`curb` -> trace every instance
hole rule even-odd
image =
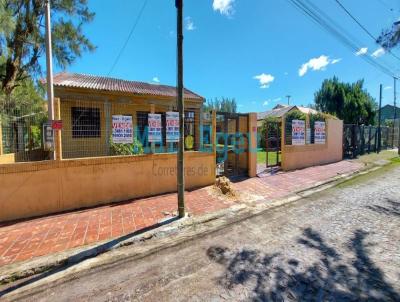
[[[0,269],[0,285],[4,285],[39,274],[59,275],[57,271],[61,270],[65,273],[74,273],[99,266],[109,265],[125,259],[133,260],[145,257],[163,249],[175,246],[202,236],[207,235],[241,221],[261,215],[270,210],[287,205],[311,195],[331,188],[356,177],[376,171],[390,164],[389,161],[386,165],[369,167],[354,172],[339,175],[322,182],[317,183],[307,188],[296,191],[283,198],[271,200],[267,203],[261,203],[266,200],[258,200],[251,204],[239,204],[220,211],[196,217],[187,217],[179,220],[169,219],[155,225],[149,230],[144,230],[111,240],[104,241],[52,255],[39,258],[25,262],[15,263]],[[133,246],[138,244],[137,248],[126,251],[123,247]],[[157,243],[150,241],[150,239],[158,239]],[[98,256],[105,256],[101,259],[95,260]],[[77,268],[77,264],[82,264],[81,268]],[[106,256],[109,253],[115,253],[112,255]],[[56,276],[55,280],[61,278]]]

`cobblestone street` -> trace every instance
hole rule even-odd
[[[74,280],[59,284],[35,295],[29,296],[29,301],[45,301],[55,298],[59,301],[243,301],[399,301],[400,297],[400,166],[362,178],[339,187],[323,192],[235,224],[212,234],[157,253],[140,260],[114,265],[106,269],[96,269],[83,276],[76,276]]]

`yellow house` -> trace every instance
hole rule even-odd
[[[177,111],[176,98],[176,87],[117,79],[113,78],[63,72],[54,76],[54,83],[55,97],[60,99],[60,111],[63,124],[62,141],[63,158],[97,157],[110,155],[111,150],[112,122],[113,116],[120,115],[131,117],[135,137],[143,138],[145,130],[148,124],[148,113],[155,113],[162,114],[162,143],[152,144],[152,151],[161,153],[176,147],[173,143],[167,143],[165,137],[166,111]],[[186,144],[187,150],[199,150],[202,108],[204,101],[203,97],[185,88],[184,92],[185,104],[185,138],[189,136],[193,143]]]

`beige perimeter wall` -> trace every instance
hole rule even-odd
[[[110,157],[14,164],[0,166],[0,221],[5,221],[36,216],[80,208],[88,207],[140,197],[144,197],[176,191],[176,154],[153,154],[149,155],[122,157]],[[215,180],[215,161],[214,154],[195,152],[186,152],[185,156],[186,172],[186,188],[190,189],[213,184]]]
[[[286,171],[304,168],[317,165],[331,163],[341,161],[343,158],[343,121],[330,119],[327,122],[327,133],[326,144],[322,145],[315,144],[302,146],[284,145],[284,141],[282,141],[282,169]]]

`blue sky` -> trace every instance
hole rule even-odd
[[[270,109],[278,103],[284,103],[288,94],[292,96],[291,103],[299,105],[312,103],[314,92],[320,87],[323,80],[335,75],[345,82],[364,78],[367,90],[378,99],[380,83],[385,86],[383,104],[393,103],[393,79],[374,68],[327,33],[296,9],[286,0],[185,0],[185,86],[209,99],[223,96],[236,98],[241,112],[262,111]],[[163,84],[175,85],[176,77],[176,23],[174,0],[116,0],[110,1],[89,0],[89,6],[96,14],[94,21],[85,27],[85,32],[97,47],[95,53],[87,53],[70,67],[68,71],[107,76],[128,35],[144,2],[148,1],[143,14],[118,63],[110,75],[114,77],[148,82],[157,81]],[[381,30],[400,18],[400,2],[396,0],[341,0],[342,4],[374,35],[378,36]],[[309,0],[331,17],[353,37],[353,41],[361,48],[368,49],[364,56],[369,56],[400,74],[400,61],[387,54],[376,52],[379,48],[339,7],[334,0]],[[400,48],[392,52],[400,56]]]

